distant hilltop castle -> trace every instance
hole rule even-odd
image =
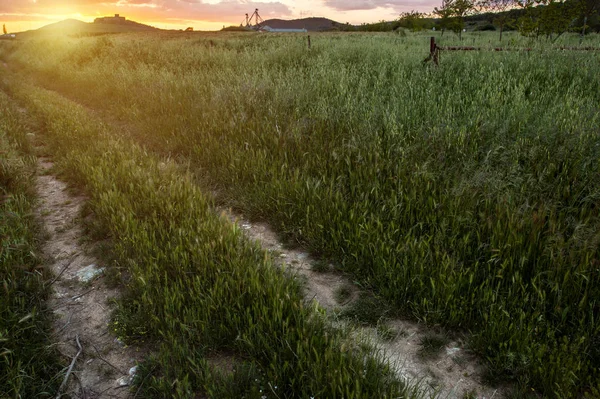
[[[96,18],[93,23],[113,24],[121,24],[125,23],[126,19],[126,18],[119,15],[120,14],[115,14],[114,17],[106,17]]]
[[[142,31],[157,30],[157,28],[136,22],[131,20],[128,20],[124,17],[117,14],[113,16],[102,17],[94,19],[95,30],[98,31],[120,32],[131,31]]]

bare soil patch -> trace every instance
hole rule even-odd
[[[439,348],[433,348],[432,353],[423,355],[428,349],[424,343],[440,333],[417,322],[400,319],[387,319],[384,326],[391,336],[384,334],[375,327],[354,326],[354,335],[369,342],[379,349],[395,370],[398,376],[410,382],[420,381],[425,392],[440,398],[475,398],[484,399],[499,398],[503,396],[502,389],[491,388],[482,383],[482,376],[486,368],[475,355],[467,349],[463,341],[447,339]],[[320,268],[314,266],[318,261],[307,252],[300,249],[287,249],[267,223],[253,223],[234,213],[230,210],[224,210],[223,215],[231,221],[237,223],[246,235],[271,253],[275,263],[291,272],[305,282],[304,296],[306,301],[311,302],[316,301],[327,313],[334,322],[340,322],[339,315],[359,299],[360,291],[347,276],[333,270],[315,271]],[[342,286],[349,291],[347,300],[340,302],[338,293]]]
[[[68,191],[66,185],[51,174],[52,162],[40,158],[36,185],[40,202],[37,214],[49,236],[43,246],[43,252],[55,277],[53,284],[54,292],[48,304],[56,316],[54,323],[54,338],[59,350],[73,367],[62,393],[75,398],[126,398],[130,396],[129,386],[137,363],[143,357],[139,348],[124,345],[113,334],[110,328],[111,316],[115,301],[119,296],[119,290],[106,284],[102,261],[90,256],[93,246],[84,246],[81,242],[83,231],[77,220],[84,198],[72,196]]]

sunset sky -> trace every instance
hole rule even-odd
[[[0,23],[6,24],[9,31],[14,32],[38,28],[47,24],[69,18],[90,22],[96,17],[112,15],[118,13],[129,19],[165,29],[177,29],[192,26],[197,30],[220,30],[223,26],[238,25],[244,20],[244,13],[252,13],[256,7],[264,19],[275,18],[287,19],[322,16],[341,22],[360,23],[394,19],[403,11],[417,10],[429,12],[442,1],[431,0],[286,0],[253,2],[245,0],[57,0],[0,0]]]

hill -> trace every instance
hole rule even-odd
[[[98,18],[92,24],[74,19],[69,19],[47,25],[36,30],[28,31],[19,33],[17,37],[22,38],[30,36],[56,34],[81,36],[128,32],[155,31],[160,29],[133,21],[126,20],[124,17],[116,17]]]
[[[307,18],[291,20],[273,19],[266,20],[260,25],[278,29],[305,29],[309,31],[320,31],[337,30],[342,24],[327,18],[317,17],[310,17],[312,18]]]

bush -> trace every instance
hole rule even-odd
[[[489,24],[480,25],[475,28],[475,31],[496,31],[496,27],[492,24],[488,23]]]

